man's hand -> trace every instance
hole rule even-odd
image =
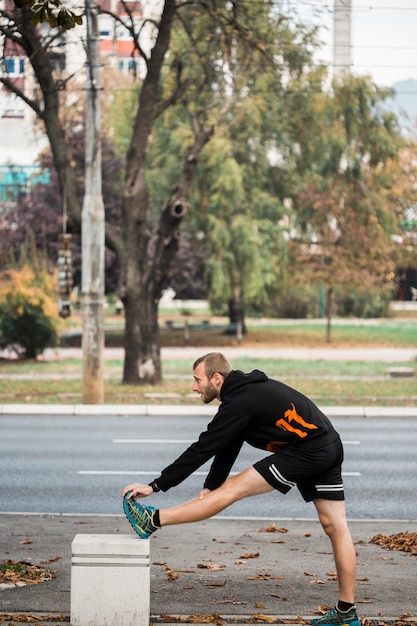
[[[122,493],[123,497],[130,492],[129,499],[132,498],[135,500],[140,497],[144,497],[148,496],[153,493],[153,489],[150,485],[146,485],[135,483],[125,487]]]
[[[198,495],[197,498],[198,499],[202,500],[206,494],[210,492],[210,489],[206,488],[203,488]]]

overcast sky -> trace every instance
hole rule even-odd
[[[417,0],[352,0],[352,33],[351,68],[354,73],[370,75],[374,81],[382,86],[392,86],[393,83],[411,78],[417,80]],[[289,5],[295,8],[300,15],[316,20],[323,25],[322,37],[328,44],[323,46],[322,59],[331,63],[333,40],[333,0],[287,0]]]

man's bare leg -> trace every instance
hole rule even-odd
[[[345,501],[335,501],[320,499],[316,499],[314,503],[316,507],[322,527],[331,540],[338,579],[340,600],[347,602],[354,603],[355,584],[356,572],[356,552],[347,523],[345,505]]]
[[[253,467],[249,468],[235,476],[230,477],[217,489],[206,493],[203,498],[198,498],[177,506],[167,509],[159,509],[159,517],[162,526],[200,521],[211,517],[217,514],[235,502],[246,497],[262,494],[274,489]]]

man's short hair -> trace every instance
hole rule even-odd
[[[198,358],[193,365],[193,372],[200,363],[204,363],[206,376],[210,381],[216,372],[222,375],[225,380],[226,378],[233,369],[230,363],[223,354],[216,352],[212,352]]]

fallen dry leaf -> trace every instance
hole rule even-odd
[[[257,558],[260,556],[259,552],[255,553],[248,553],[244,554],[239,557],[241,559],[250,559]]]
[[[269,580],[273,577],[269,574],[264,574],[258,573],[248,578],[248,580]]]
[[[276,524],[272,524],[271,526],[263,528],[258,529],[256,532],[272,532],[287,533],[288,531],[288,529],[283,527],[280,528],[275,525]]]
[[[283,580],[285,576],[272,576],[271,574],[265,573],[258,573],[248,578],[248,580]]]
[[[219,615],[215,614],[198,614],[190,616],[189,617],[188,619],[190,623],[209,623],[220,624],[218,625],[224,624],[224,621]]]
[[[172,581],[176,580],[179,578],[179,574],[173,571],[171,567],[165,562],[155,562],[154,565],[158,565],[164,567],[166,571],[168,579]]]
[[[206,564],[200,563],[196,566],[200,569],[207,569],[211,571],[220,571],[226,569],[226,567],[225,565],[213,564]]]
[[[258,621],[271,623],[275,621],[275,618],[267,615],[261,614],[253,614],[250,621],[253,623],[254,622],[258,622]]]
[[[50,622],[48,621],[57,622],[69,622],[69,614],[49,614],[41,616],[35,615],[34,614],[18,613],[9,614],[5,613],[0,613],[0,624],[4,622],[30,623],[35,622]]]
[[[56,562],[62,559],[62,557],[60,556],[58,556],[47,560],[41,561],[39,562],[43,565],[44,564],[48,564]]]
[[[246,601],[238,601],[230,599],[227,600],[223,600],[212,602],[210,603],[213,604],[222,604],[241,605],[245,605],[249,603]]]
[[[254,606],[255,604],[255,608],[262,609],[266,608],[261,602],[257,601],[255,601]]]
[[[25,561],[18,562],[11,560],[5,560],[0,565],[0,584],[5,583],[31,585],[37,584],[54,578],[56,573]]]
[[[409,552],[414,555],[417,555],[417,532],[401,532],[388,536],[380,533],[376,535],[369,540],[369,543],[374,543],[380,545],[380,546],[389,550],[395,550]]]

